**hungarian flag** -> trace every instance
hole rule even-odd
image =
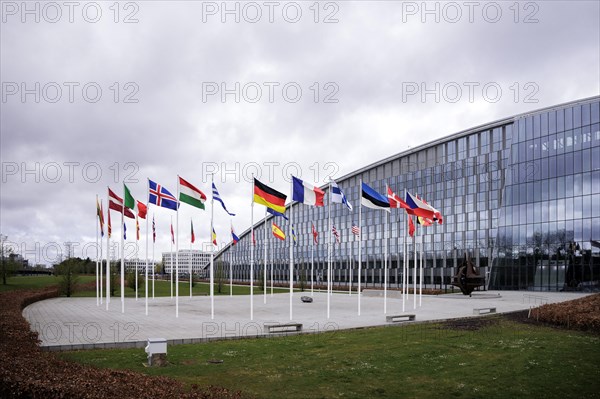
[[[135,218],[135,216],[132,211],[126,208],[128,207],[123,208],[123,199],[115,194],[110,188],[108,188],[109,202],[109,209],[111,209],[116,211],[120,213],[124,213],[124,216],[131,218]]]
[[[125,199],[124,203],[125,207],[134,210],[136,215],[143,219],[147,218],[146,217],[147,211],[147,206],[139,201],[136,201],[131,194],[131,193],[127,186],[124,183],[124,189]]]
[[[207,198],[205,194],[200,190],[190,183],[183,179],[184,178],[179,177],[179,200],[190,205],[200,209],[206,209],[204,204]]]
[[[104,222],[103,211],[102,207],[99,203],[97,197],[97,215],[99,219],[100,230],[102,238],[104,235]]]
[[[313,241],[315,245],[318,245],[318,233],[315,228],[314,223],[312,225],[312,229]]]
[[[195,241],[195,236],[193,226],[193,222],[191,219],[190,223],[191,221],[191,243],[194,243]]]
[[[410,237],[414,237],[415,227],[414,222],[413,224],[412,218],[410,215],[408,218],[408,230]]]
[[[263,184],[255,178],[254,181],[254,202],[265,206],[273,210],[282,214],[285,213],[285,207],[286,195],[275,190]]]
[[[274,223],[272,223],[272,232],[275,237],[281,240],[285,240],[286,237],[283,231]]]

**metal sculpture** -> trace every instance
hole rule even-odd
[[[458,287],[464,295],[468,295],[471,296],[473,291],[477,288],[485,285],[485,278],[479,274],[479,272],[470,259],[470,258],[466,252],[463,262],[459,267],[457,274],[452,278],[451,285]]]

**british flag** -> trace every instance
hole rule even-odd
[[[149,193],[148,202],[157,206],[166,208],[174,210],[177,210],[178,204],[177,200],[165,187],[158,184],[151,180],[149,180]]]
[[[334,227],[336,226],[332,226],[332,232],[336,239],[336,242],[339,243],[340,243],[340,235],[336,228]]]

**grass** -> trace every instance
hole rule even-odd
[[[264,398],[284,397],[289,398],[390,398],[407,397],[430,398],[502,398],[519,397],[570,398],[600,398],[600,337],[583,333],[526,325],[495,315],[492,323],[476,331],[442,328],[442,324],[421,324],[398,327],[384,327],[310,335],[212,342],[208,344],[171,346],[168,350],[169,366],[162,368],[147,368],[142,365],[146,355],[142,349],[77,351],[60,353],[62,358],[102,368],[131,369],[151,375],[166,375],[193,385],[215,385],[242,392],[249,397]],[[208,364],[209,359],[223,360],[222,364]]]
[[[22,289],[37,289],[52,286],[56,286],[59,284],[60,278],[56,276],[48,276],[42,275],[40,276],[15,276],[7,278],[7,285],[0,284],[0,292],[10,291]],[[83,275],[80,278],[80,283],[87,283],[95,281],[95,276]]]

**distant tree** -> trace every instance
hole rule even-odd
[[[79,271],[81,268],[81,259],[75,258],[71,258],[63,261],[59,264],[54,266],[55,274],[59,276],[59,290],[61,294],[69,297],[76,291],[76,287],[79,280]]]
[[[220,259],[217,264],[216,279],[217,277],[217,290],[219,294],[222,293],[223,283],[223,267],[222,262]]]

